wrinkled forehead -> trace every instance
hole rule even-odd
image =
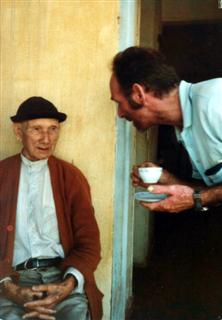
[[[42,127],[60,126],[59,121],[57,119],[45,118],[38,118],[40,119],[35,119],[29,120],[22,122],[22,126],[27,127],[39,126]]]

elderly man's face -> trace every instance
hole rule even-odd
[[[23,150],[22,152],[29,160],[34,161],[46,159],[52,154],[55,148],[59,135],[60,124],[59,124],[58,120],[54,119],[48,119],[43,118],[37,119],[30,120],[20,123],[14,123],[14,131],[18,139],[22,142],[23,146]]]

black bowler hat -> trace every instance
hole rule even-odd
[[[13,122],[19,122],[40,118],[49,118],[56,119],[60,122],[62,122],[66,120],[67,115],[64,113],[59,112],[55,106],[49,101],[41,97],[35,97],[35,96],[29,98],[22,103],[19,107],[15,116],[10,117]]]

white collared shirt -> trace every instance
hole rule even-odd
[[[22,159],[17,206],[15,243],[14,246],[13,267],[14,266],[30,258],[40,257],[51,258],[59,256],[64,259],[64,252],[59,237],[57,221],[55,211],[55,207],[50,178],[49,169],[47,163],[47,159],[36,161],[30,161],[21,154]]]
[[[177,139],[183,143],[190,157],[193,169],[193,178],[198,179],[203,179],[205,183],[209,186],[222,183],[222,167],[218,172],[207,176],[206,171],[218,164],[222,162],[222,114],[221,110],[222,88],[222,78],[213,79],[193,84],[182,81],[179,88],[180,99],[183,116],[183,129],[180,133],[177,128],[176,131]]]

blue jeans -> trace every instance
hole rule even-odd
[[[88,302],[87,298],[85,294],[76,293],[73,291],[66,299],[56,305],[55,310],[56,308],[56,320],[89,320]],[[44,268],[36,270],[29,270],[19,271],[20,277],[18,285],[24,287],[30,287],[34,285],[43,284],[54,283],[58,283],[62,281],[62,276],[61,272],[58,268],[54,267]],[[25,308],[7,299],[0,295],[0,320],[21,320],[25,312]]]

